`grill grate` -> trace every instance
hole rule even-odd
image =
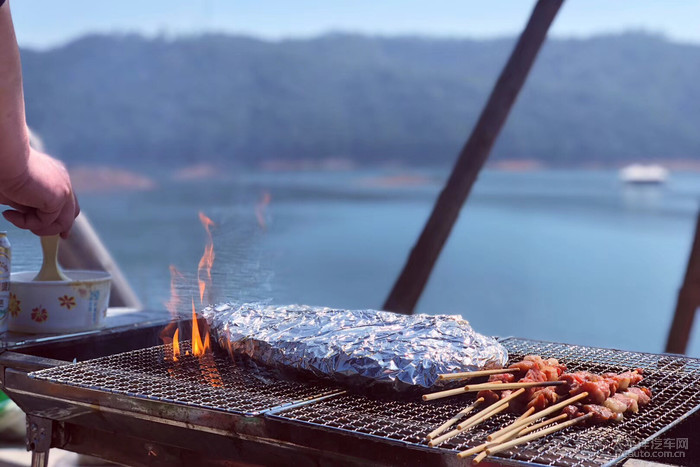
[[[498,457],[544,465],[573,466],[591,466],[612,463],[654,437],[700,405],[700,360],[681,357],[639,353],[509,338],[501,342],[509,351],[511,361],[516,361],[528,354],[539,354],[547,358],[554,357],[565,363],[570,371],[586,370],[600,373],[608,371],[620,372],[635,368],[644,368],[645,378],[642,384],[653,390],[652,402],[637,414],[628,416],[619,424],[584,426],[575,426],[520,447],[498,453]],[[408,400],[400,401],[388,398],[349,394],[316,403],[310,406],[295,408],[274,416],[313,424],[327,426],[428,448],[423,438],[431,431],[475,399],[474,393],[427,403]],[[488,434],[515,420],[514,414],[499,414],[474,428],[440,445],[437,449],[461,451],[482,443]]]
[[[425,435],[471,402],[475,396],[471,394],[424,403],[415,396],[342,394],[338,389],[322,383],[298,382],[277,379],[272,373],[233,363],[226,354],[212,354],[201,360],[187,355],[174,363],[165,357],[172,352],[171,346],[158,346],[34,372],[30,376],[42,380],[141,398],[249,415],[263,414],[268,417],[366,436],[423,449],[439,450],[449,455],[481,443],[487,435],[516,419],[514,414],[500,414],[436,448],[428,448],[424,440]],[[502,341],[513,362],[528,354],[538,354],[559,359],[570,371],[617,372],[640,367],[645,371],[644,385],[653,390],[652,402],[635,415],[627,416],[622,423],[611,425],[577,426],[496,455],[502,458],[544,465],[573,466],[589,466],[613,463],[700,407],[700,359],[630,352],[509,338]],[[183,353],[189,349],[189,343],[182,342]],[[299,401],[314,401],[310,404],[296,405]]]
[[[291,404],[314,399],[338,392],[337,388],[321,384],[301,383],[281,380],[269,371],[257,367],[251,372],[250,367],[242,362],[234,363],[225,353],[208,354],[201,358],[192,356],[190,341],[180,342],[182,354],[191,354],[181,356],[176,362],[172,361],[172,345],[151,347],[43,370],[31,373],[32,378],[141,398],[181,404],[251,416]]]

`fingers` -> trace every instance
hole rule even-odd
[[[12,202],[11,202],[4,203],[9,206],[15,210],[21,212],[25,212],[28,210],[34,209],[33,208]]]
[[[59,234],[65,238],[68,234],[75,218],[81,211],[76,197],[72,189],[69,174],[61,162],[45,154],[32,149],[27,164],[27,168],[22,178],[7,186],[0,187],[0,203],[9,205],[12,209],[3,213],[6,219],[18,227],[29,230],[38,235],[52,235]]]
[[[60,235],[64,239],[68,238],[70,231],[71,226],[72,228],[73,221],[77,218],[80,213],[80,208],[78,200],[76,195],[73,192],[74,209],[72,217],[69,220],[70,223],[68,229],[64,230]]]
[[[29,230],[36,234],[41,236],[46,235],[52,235],[59,234],[63,230],[60,225],[54,222],[46,224],[37,210],[30,210],[25,212],[21,212],[12,210],[3,211],[4,218],[19,228]]]
[[[71,227],[75,218],[80,211],[76,196],[72,192],[68,202],[64,204],[60,210],[55,212],[45,212],[35,209],[28,209],[18,206],[19,210],[8,210],[3,212],[3,216],[10,222],[21,229],[26,229],[31,231],[38,236],[43,236],[60,234],[63,238],[67,238]]]

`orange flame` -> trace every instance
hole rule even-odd
[[[200,333],[199,326],[195,310],[194,300],[192,298],[192,352],[194,356],[203,356],[210,348],[210,343],[208,331],[204,331],[205,335],[204,344],[202,341]]]
[[[160,334],[166,344],[172,342],[172,354],[166,354],[166,360],[178,361],[182,354],[181,346],[179,340],[179,331],[177,327],[178,312],[182,304],[182,300],[179,291],[179,285],[184,283],[185,278],[172,264],[170,268],[171,280],[171,297],[165,304],[174,320]],[[200,212],[199,217],[206,230],[208,238],[203,255],[199,262],[197,274],[200,296],[200,303],[204,303],[204,294],[211,285],[211,269],[215,258],[213,244],[213,240],[210,228],[214,225],[213,221]],[[200,332],[200,327],[197,317],[194,299],[192,296],[192,322],[191,351],[193,356],[202,357],[212,348],[206,322],[203,328]],[[190,355],[189,351],[185,350],[184,355]],[[170,336],[174,327],[174,332],[171,339]]]
[[[212,269],[215,257],[213,245],[213,240],[210,228],[215,223],[200,211],[199,217],[207,233],[207,237],[208,237],[204,252],[199,262],[197,275],[200,295],[200,303],[204,304],[204,297],[206,289],[211,286],[211,269]],[[201,278],[204,272],[205,278]]]
[[[178,361],[178,357],[180,356],[179,335],[179,329],[176,329],[174,334],[173,337],[173,347],[172,345],[173,353],[173,361]]]
[[[261,228],[265,230],[267,226],[265,218],[265,211],[271,200],[271,196],[269,192],[265,191],[262,195],[261,199],[260,199],[256,205],[255,211],[258,223]]]

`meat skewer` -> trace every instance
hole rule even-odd
[[[476,465],[487,456],[582,422],[603,423],[622,420],[624,413],[634,413],[651,401],[651,391],[647,388],[635,385],[643,380],[643,369],[638,369],[616,373],[604,373],[600,375],[585,371],[566,373],[566,367],[554,359],[545,360],[535,355],[527,355],[522,361],[514,363],[508,368],[517,368],[524,377],[517,379],[518,373],[492,374],[487,384],[469,386],[484,389],[477,394],[488,403],[498,404],[502,398],[508,398],[511,411],[526,412],[513,423],[490,434],[486,442],[459,453],[460,459],[477,453],[472,462]],[[525,384],[520,395],[514,399],[508,387],[516,383]],[[561,410],[560,414],[536,423],[544,417]],[[570,420],[560,423],[556,422],[566,418]]]
[[[562,386],[568,384],[564,381],[526,381],[520,380],[520,381],[509,383],[483,383],[464,386],[463,390],[466,392],[471,392],[485,390],[504,390],[508,389],[531,388],[535,387],[538,388],[550,386]]]
[[[566,371],[566,366],[561,364],[555,359],[549,359],[545,360],[536,355],[529,355],[524,357],[522,361],[513,364],[508,368],[517,368],[524,372],[524,376],[518,382],[552,382],[559,381],[559,377]],[[535,407],[536,410],[540,410],[553,403],[558,400],[558,395],[554,389],[546,387],[536,387],[531,389],[521,398],[524,402],[521,404],[516,403],[510,405],[514,410],[520,412],[530,407]],[[494,375],[489,378],[489,382],[496,383],[500,381],[504,383],[510,383],[515,382],[515,375],[511,374],[504,374],[502,375]],[[485,390],[478,393],[478,396],[484,397],[487,402],[496,400],[501,396],[494,390]]]
[[[555,403],[563,396],[572,396],[585,392],[589,394],[588,399],[582,402],[606,407],[615,413],[636,413],[638,406],[636,399],[628,394],[617,396],[617,391],[626,390],[643,379],[643,369],[638,369],[617,374],[613,373],[606,373],[599,375],[584,371],[572,373],[565,373],[566,367],[553,358],[545,360],[536,355],[528,355],[521,361],[513,364],[508,368],[517,368],[526,373],[517,383],[526,382],[530,383],[538,381],[544,382],[540,387],[528,388],[526,394],[517,400],[511,403],[511,409],[517,412],[521,412],[528,408],[533,407],[537,410],[541,410]],[[492,388],[478,393],[489,404],[504,396],[508,391],[497,392],[499,388]],[[516,376],[512,374],[492,375],[489,379],[490,383],[515,383]],[[567,383],[555,388],[544,383],[558,381]],[[647,395],[639,396],[645,399]],[[633,391],[634,395],[639,394]]]
[[[467,372],[454,373],[442,374],[438,375],[438,380],[454,380],[469,379],[483,376],[487,376],[496,374],[500,374],[511,373],[519,371],[519,370],[512,368],[500,368],[502,369],[483,370]]]
[[[508,383],[497,382],[468,385],[460,388],[451,389],[425,394],[421,398],[426,401],[462,394],[466,392],[472,392],[488,390],[500,390],[526,388],[540,388],[550,386],[562,386],[568,384],[564,381],[526,380],[523,377],[520,381]]]
[[[583,371],[579,372],[562,374],[560,379],[568,383],[568,394],[573,395],[584,391],[588,392],[592,403],[599,404],[603,404],[606,399],[613,395],[619,390],[626,390],[633,384],[640,382],[643,378],[642,373],[642,369],[638,369],[619,374],[611,373],[606,373],[602,375],[598,375]]]
[[[651,401],[651,392],[648,388],[642,387],[631,387],[623,392],[617,393],[604,401],[602,405],[596,404],[574,404],[564,408],[563,412],[572,418],[584,414],[589,413],[593,414],[592,420],[597,423],[601,423],[611,421],[621,421],[625,412],[637,413],[639,407],[646,405]]]

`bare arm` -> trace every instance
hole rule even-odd
[[[20,57],[10,11],[9,4],[0,5],[0,148],[1,178],[5,180],[16,177],[26,170],[27,162],[29,155],[29,138],[25,120],[25,114]]]
[[[3,212],[3,216],[17,227],[30,230],[37,235],[52,235],[59,234],[66,237],[79,211],[78,203],[73,192],[68,172],[60,161],[31,148],[29,144],[29,133],[26,123],[20,57],[9,7],[9,2],[5,2],[0,8],[0,203],[13,208]]]

